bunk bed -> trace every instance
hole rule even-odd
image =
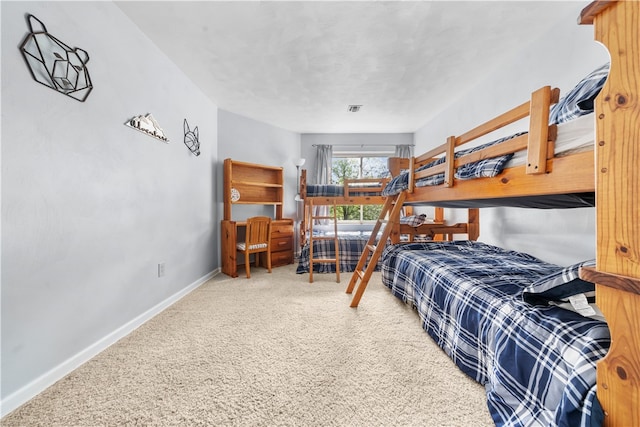
[[[332,218],[334,222],[330,230],[321,223],[326,222],[318,219],[318,215],[323,216],[327,213],[319,213],[321,209],[328,209],[332,206],[373,205],[382,205],[385,199],[380,195],[389,178],[374,178],[346,179],[343,184],[309,184],[307,180],[307,169],[301,169],[299,188],[300,199],[303,203],[303,219],[300,225],[299,233],[300,253],[296,272],[300,274],[307,273],[313,268],[313,272],[324,273],[335,273],[341,271],[353,271],[369,233],[355,231],[338,233],[337,217]],[[311,257],[315,259],[335,260],[332,262],[311,262]]]
[[[386,198],[382,193],[390,178],[366,178],[345,180],[344,184],[308,184],[307,179],[307,170],[301,170],[299,186],[301,199],[304,203],[304,214],[300,229],[300,254],[296,273],[301,274],[308,273],[310,268],[311,245],[313,245],[314,258],[335,259],[335,242],[338,242],[339,263],[340,271],[353,272],[371,234],[366,231],[339,231],[337,240],[331,239],[314,240],[309,238],[309,233],[313,208],[320,206],[383,205]],[[392,233],[392,240],[405,241],[452,239],[454,234],[467,234],[471,240],[476,240],[479,230],[479,217],[476,210],[470,210],[468,223],[447,224],[444,220],[443,209],[439,207],[434,208],[434,218],[428,218],[426,214],[418,214],[413,212],[412,208],[407,207],[403,212]],[[314,263],[314,272],[325,273],[336,273],[335,263]],[[333,227],[327,232],[322,227],[315,226],[313,231],[314,235],[326,237],[334,235]]]
[[[300,229],[300,240],[301,247],[307,240],[307,233],[310,227],[313,207],[330,206],[375,205],[382,205],[385,199],[381,194],[389,178],[373,178],[345,179],[343,184],[310,184],[307,180],[307,169],[302,169],[300,174],[299,189],[300,198],[303,202],[304,206],[304,211],[303,218]]]
[[[640,233],[638,219],[640,215],[640,173],[637,167],[640,149],[640,1],[595,1],[581,12],[581,24],[594,24],[595,36],[610,52],[610,65],[595,72],[607,74],[602,86],[584,100],[594,103],[595,113],[584,116],[596,126],[588,146],[566,152],[555,147],[562,138],[563,126],[556,118],[583,93],[571,92],[559,100],[558,91],[546,87],[534,92],[528,102],[457,137],[449,137],[446,144],[400,164],[407,170],[393,177],[384,194],[400,203],[461,207],[516,206],[543,208],[566,208],[596,206],[596,259],[565,267],[547,263],[528,255],[473,241],[402,243],[382,248],[382,280],[394,295],[417,308],[423,327],[463,371],[486,386],[488,406],[496,425],[640,426]],[[529,131],[474,145],[473,140],[529,116]],[[357,289],[351,306],[356,308],[364,290],[371,265],[347,286],[348,294]],[[471,171],[472,180],[458,170],[477,162],[500,163],[493,171]],[[517,152],[523,153],[524,163],[509,164]]]

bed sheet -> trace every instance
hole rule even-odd
[[[395,296],[416,307],[423,327],[463,372],[485,386],[489,410],[497,426],[587,426],[601,415],[595,394],[596,362],[605,355],[609,345],[609,333],[606,323],[582,317],[576,313],[556,307],[540,307],[529,305],[522,300],[521,294],[524,287],[560,267],[525,254],[506,250],[478,242],[458,241],[454,242],[408,243],[386,247],[381,259],[382,280]]]

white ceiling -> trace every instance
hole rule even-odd
[[[521,47],[542,34],[560,18],[581,9],[585,2],[565,1],[347,1],[124,1],[116,3],[122,10],[219,108],[299,133],[381,133],[414,132],[439,110],[453,101]],[[363,104],[359,113],[347,112],[348,104]]]

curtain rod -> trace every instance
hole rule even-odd
[[[362,148],[367,147],[394,147],[394,148],[399,145],[402,146],[415,146],[415,144],[381,144],[377,145],[369,144],[363,144],[351,143],[349,144],[312,144],[312,147],[316,147],[321,145],[340,146],[358,146]]]

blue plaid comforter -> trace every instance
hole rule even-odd
[[[369,233],[354,234],[345,234],[338,237],[340,265],[340,272],[354,272],[360,257],[363,252],[370,235]],[[321,258],[335,258],[335,245],[333,240],[313,240],[314,259]],[[298,265],[296,272],[300,274],[309,272],[310,262],[310,246],[307,242],[302,248]],[[335,273],[335,263],[314,263],[314,272],[323,273]],[[377,263],[375,271],[379,271],[379,263]]]
[[[540,307],[524,303],[521,295],[524,287],[560,267],[539,260],[529,255],[495,247],[478,242],[461,241],[455,242],[407,243],[387,247],[381,258],[382,281],[396,297],[416,307],[424,329],[466,374],[485,385],[490,413],[497,426],[588,426],[602,414],[595,396],[596,362],[606,354],[610,338],[606,323],[582,317],[576,313],[556,307]]]
[[[344,196],[344,186],[335,184],[307,184],[306,188],[307,192],[307,197],[340,197]],[[367,189],[367,187],[376,188],[381,186],[378,184],[369,184],[365,183],[363,184],[354,184],[349,188],[361,190],[363,191],[350,192],[352,196],[380,196],[382,192],[375,192]]]

